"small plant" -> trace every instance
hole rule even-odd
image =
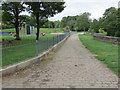
[[[106,34],[108,33],[104,31],[103,28],[100,28],[99,31],[99,33]]]

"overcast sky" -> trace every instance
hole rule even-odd
[[[84,12],[89,12],[91,13],[91,17],[92,19],[95,18],[97,19],[102,16],[105,10],[106,9],[111,7],[115,7],[118,8],[118,4],[119,0],[64,0],[65,2],[65,4],[66,8],[60,13],[51,18],[48,19],[52,21],[60,20],[63,18],[61,17],[68,16],[73,16],[78,15]]]

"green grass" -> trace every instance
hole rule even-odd
[[[24,60],[35,56],[35,42],[32,43],[32,44],[24,46],[18,47],[16,47],[5,49],[2,50],[2,66],[6,66],[7,65],[16,63]]]
[[[40,31],[40,33],[46,33],[46,37],[47,35],[48,37],[51,36],[54,36],[49,34],[55,31],[54,30],[58,31],[56,32],[61,32],[63,31],[59,28],[53,29],[55,28],[41,28]],[[2,39],[14,39],[16,38],[12,36],[14,35],[10,36],[12,35],[2,35]],[[2,32],[15,32],[15,29],[13,28],[9,29],[6,29],[0,30]],[[20,36],[28,36],[26,34],[22,34],[20,31]],[[37,30],[36,29],[35,27],[34,34],[31,35],[37,35],[35,34]],[[30,39],[35,39],[35,37],[27,37]],[[24,37],[21,37],[21,39],[24,39]],[[40,38],[45,38],[41,36]],[[26,38],[25,37],[25,39],[26,39]]]
[[[6,29],[0,30],[2,32],[15,32],[15,28],[10,28],[12,29]]]
[[[55,29],[57,32],[61,32],[63,31],[59,28],[53,29],[55,28],[41,28],[40,31],[42,33],[53,33]]]
[[[79,37],[83,44],[84,45],[93,53],[99,55],[97,56],[96,57],[96,58],[102,61],[106,64],[107,64],[108,67],[116,73],[116,74],[120,74],[120,72],[118,73],[118,45],[107,43],[93,39],[94,38],[90,35],[79,35]]]
[[[28,37],[21,37],[21,38],[20,42],[24,40],[35,40],[36,38],[36,36],[32,36]],[[54,34],[47,34],[44,36],[40,35],[39,39],[48,38],[53,36],[57,36]],[[12,39],[10,40],[15,39],[15,37],[8,35],[2,35],[2,39],[6,39],[4,40],[8,39]]]
[[[50,33],[54,32],[55,29],[57,32],[61,32],[63,31],[59,28],[53,29],[55,28],[40,28],[40,32],[43,33],[43,32],[46,33]],[[15,28],[10,28],[12,29],[6,29],[0,30],[2,32],[15,32]],[[35,28],[34,32],[36,32],[37,29]]]

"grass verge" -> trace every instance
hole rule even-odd
[[[90,35],[79,35],[79,37],[81,41],[83,44],[84,45],[89,49],[92,53],[97,54],[96,58],[102,61],[106,64],[107,64],[108,67],[117,74],[120,74],[120,71],[118,71],[118,45],[107,43],[93,39],[94,38]]]

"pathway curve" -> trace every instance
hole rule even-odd
[[[53,60],[45,60],[40,63],[38,63],[34,65],[30,68],[21,72],[18,75],[17,73],[11,76],[3,78],[3,87],[22,88],[107,88],[117,88],[118,77],[109,69],[108,70],[107,66],[100,61],[94,58],[94,55],[89,52],[82,44],[79,40],[78,36],[76,33],[69,38],[56,54]]]

